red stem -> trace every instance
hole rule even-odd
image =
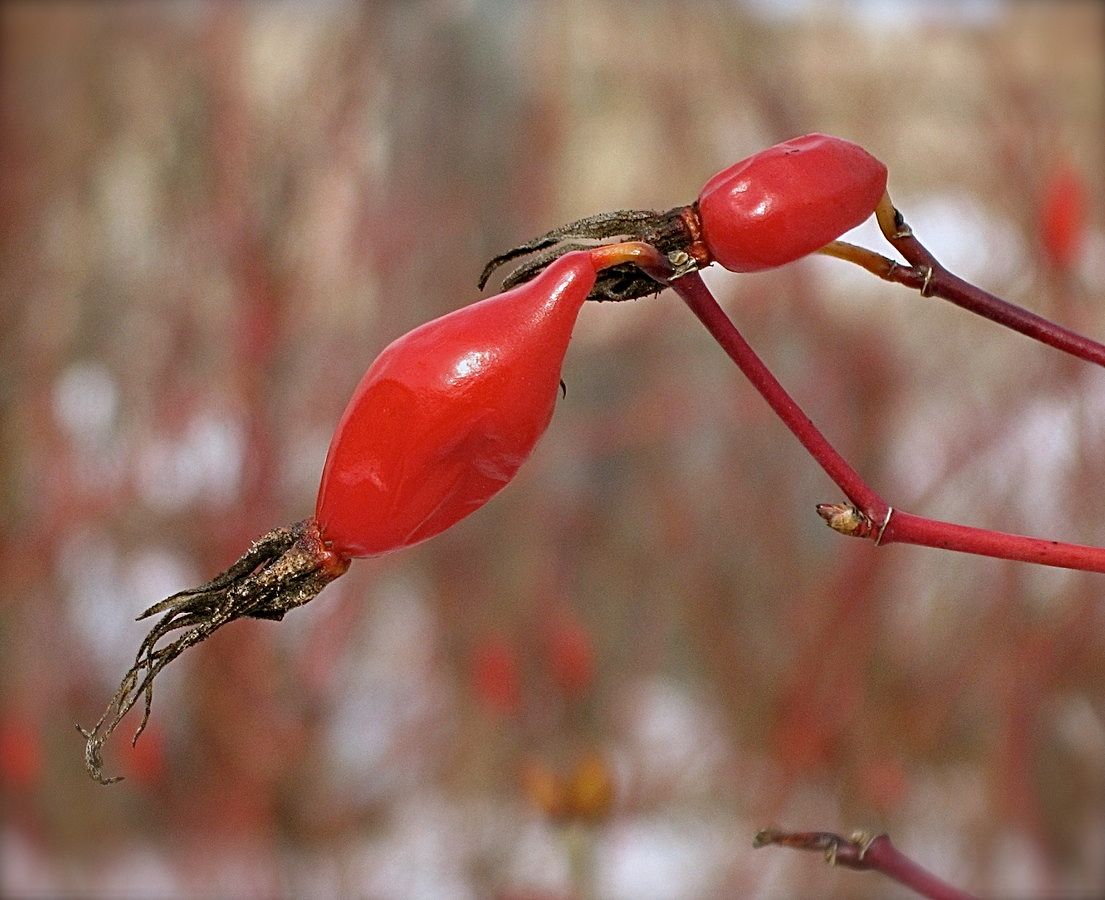
[[[872,538],[877,544],[906,543],[993,557],[1096,572],[1105,572],[1105,549],[1005,533],[933,520],[891,508],[862,478],[825,438],[767,368],[722,309],[695,271],[669,283],[676,291],[782,420],[854,505],[870,520],[871,527],[851,533]]]
[[[993,295],[949,272],[914,234],[888,196],[884,195],[876,211],[878,222],[885,237],[918,272],[930,272],[921,291],[923,295],[941,297],[965,309],[1055,348],[1089,362],[1105,367],[1105,346]]]
[[[941,268],[935,271],[930,286],[931,294],[947,300],[971,312],[975,313],[1038,341],[1089,362],[1105,367],[1105,346],[1026,310],[998,298]]]
[[[890,508],[884,499],[875,492],[829,442],[777,380],[718,304],[696,271],[670,282],[670,286],[675,290],[781,419],[852,503],[873,521],[882,523]]]
[[[982,529],[929,519],[895,509],[882,534],[880,544],[905,543],[1071,569],[1099,572],[1105,572],[1105,549]]]
[[[862,858],[868,868],[878,871],[930,900],[964,900],[972,895],[944,881],[899,851],[885,834],[874,838]]]

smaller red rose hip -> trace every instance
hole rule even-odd
[[[700,269],[715,261],[733,272],[752,272],[784,265],[823,248],[872,214],[885,194],[888,174],[885,165],[858,145],[844,139],[815,133],[785,141],[729,166],[708,180],[695,203],[663,212],[647,210],[623,210],[595,215],[557,228],[489,260],[480,280],[481,288],[498,265],[532,252],[537,254],[505,278],[504,287],[527,281],[580,240],[632,239],[650,244],[679,264]],[[590,299],[625,300],[656,293],[656,285],[646,274],[618,269],[599,274]]]
[[[697,201],[702,240],[712,259],[733,272],[751,272],[780,266],[816,251],[869,217],[886,190],[887,167],[855,143],[822,134],[808,134],[768,148],[717,173],[706,183]]]

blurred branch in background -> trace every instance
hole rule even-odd
[[[758,822],[831,827],[867,821],[946,879],[986,895],[1099,894],[1105,889],[1097,824],[1105,807],[1105,652],[1100,577],[839,540],[808,513],[831,486],[673,297],[585,309],[563,374],[569,388],[544,442],[514,485],[470,520],[422,547],[363,565],[283,624],[239,622],[210,641],[166,683],[148,733],[114,762],[129,779],[112,794],[85,779],[71,722],[90,720],[143,634],[130,618],[154,601],[223,568],[255,533],[309,513],[329,434],[364,365],[394,336],[467,300],[485,258],[557,223],[618,207],[667,209],[695,195],[706,175],[772,142],[817,129],[856,140],[889,164],[893,198],[945,266],[994,293],[1100,340],[1103,334],[1104,9],[1097,3],[650,3],[486,3],[365,4],[361,6],[5,4],[0,8],[0,463],[6,529],[0,537],[0,894],[21,896],[316,895],[883,896],[885,883],[746,848]],[[1101,500],[1105,380],[1094,370],[833,260],[815,258],[768,274],[706,277],[732,319],[858,470],[909,508],[948,520],[1105,545]],[[873,221],[846,239],[872,245]]]

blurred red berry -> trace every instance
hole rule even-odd
[[[151,725],[144,731],[142,740],[133,744],[129,741],[122,744],[120,751],[120,762],[126,777],[147,786],[154,785],[162,780],[166,772],[165,741],[163,730]]]
[[[39,780],[43,767],[43,757],[40,737],[33,724],[25,718],[7,715],[0,723],[0,783],[10,788],[28,788],[34,786]]]
[[[1085,229],[1086,191],[1083,179],[1078,171],[1068,164],[1061,164],[1054,169],[1043,188],[1040,210],[1040,240],[1046,261],[1054,268],[1063,270],[1070,269],[1077,260],[1080,252]]]
[[[805,774],[822,771],[828,764],[832,754],[832,739],[828,732],[828,724],[811,704],[800,700],[795,706],[784,711],[773,731],[773,742],[777,757],[790,771]]]
[[[862,767],[862,790],[866,799],[879,814],[888,815],[894,813],[900,808],[908,794],[909,788],[909,781],[907,773],[900,760],[893,758],[873,760]]]
[[[472,685],[477,698],[490,711],[501,714],[514,714],[520,706],[520,680],[518,659],[514,649],[503,635],[493,634],[483,639],[474,649],[472,660]]]
[[[546,628],[546,649],[552,678],[566,697],[574,698],[582,694],[592,681],[594,673],[594,650],[590,635],[586,628],[574,616],[566,615],[557,618]]]

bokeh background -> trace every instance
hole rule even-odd
[[[888,831],[903,850],[960,886],[1002,897],[1105,894],[1105,579],[842,538],[824,527],[813,505],[842,498],[673,295],[584,309],[563,373],[568,387],[546,438],[513,485],[477,514],[427,545],[366,562],[282,623],[239,621],[163,674],[149,732],[130,750],[131,716],[107,749],[108,768],[128,779],[108,789],[88,780],[74,723],[96,720],[146,630],[132,617],[164,595],[208,579],[262,532],[310,513],[331,429],[365,366],[392,337],[471,299],[485,258],[557,223],[607,209],[685,204],[715,170],[778,140],[819,129],[861,142],[890,166],[890,190],[921,238],[954,270],[1002,296],[1099,338],[1105,335],[1105,6],[1096,2],[457,2],[360,4],[3,4],[0,8],[0,505],[0,893],[13,897],[899,897],[879,875],[832,870],[812,856],[750,846],[758,827]],[[752,277],[710,272],[708,282],[757,349],[839,447],[894,505],[937,518],[1105,545],[1105,373],[835,260],[816,258]],[[852,237],[880,246],[870,222]]]

